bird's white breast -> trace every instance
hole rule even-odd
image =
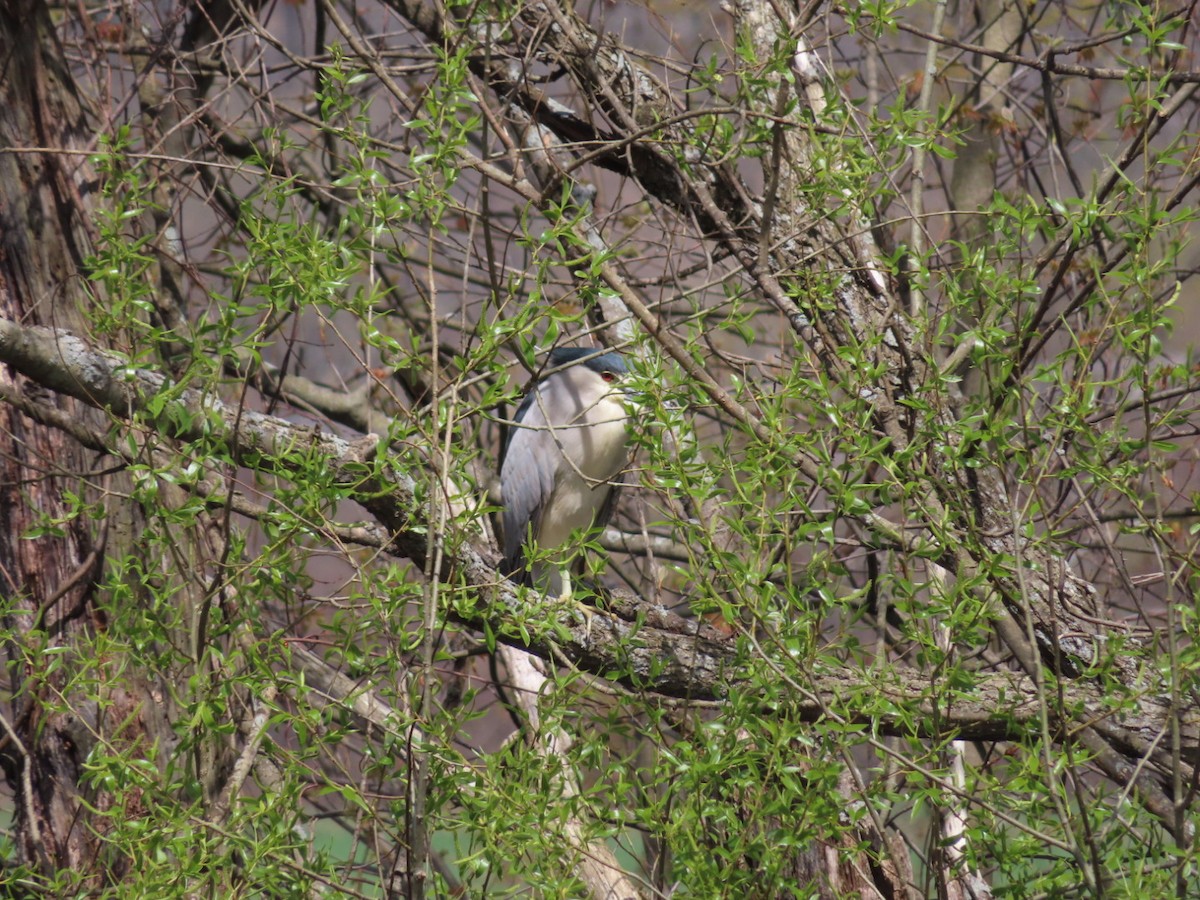
[[[557,410],[571,409],[567,425],[551,429],[554,442],[563,459],[563,464],[559,466],[551,500],[545,505],[537,540],[542,547],[553,547],[565,542],[572,532],[592,525],[596,515],[606,502],[613,484],[627,460],[627,410],[603,381],[597,378],[580,391],[560,382],[545,385],[543,390],[554,393],[543,398]]]

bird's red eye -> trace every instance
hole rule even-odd
[[[616,373],[609,371],[601,372],[601,376],[604,381],[608,383],[612,383],[616,381]]]

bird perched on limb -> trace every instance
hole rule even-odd
[[[569,540],[576,533],[603,526],[611,514],[616,492],[614,481],[628,461],[627,430],[629,411],[621,386],[629,371],[621,354],[585,348],[560,348],[550,352],[547,371],[534,382],[517,410],[510,430],[500,474],[504,553],[503,572],[515,579],[564,598],[571,595],[570,574],[578,553]]]

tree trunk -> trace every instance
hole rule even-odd
[[[146,691],[102,677],[86,697],[70,683],[80,637],[105,628],[104,616],[92,601],[103,570],[106,538],[119,539],[104,509],[111,501],[97,470],[96,455],[60,429],[46,427],[16,409],[22,401],[83,429],[104,429],[103,415],[68,397],[39,390],[6,367],[0,369],[0,391],[19,402],[0,404],[0,594],[3,598],[4,642],[12,700],[4,715],[1,760],[15,795],[15,835],[22,860],[47,876],[70,869],[87,890],[122,877],[129,861],[102,854],[103,815],[110,801],[102,794],[85,795],[83,764],[98,739],[136,752],[154,705]],[[0,5],[0,56],[5,62],[0,88],[0,310],[17,320],[75,330],[83,327],[91,296],[83,273],[91,245],[86,214],[97,180],[87,157],[89,128],[45,5],[27,0],[11,0]],[[80,504],[102,504],[80,512]]]

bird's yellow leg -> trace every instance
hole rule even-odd
[[[564,605],[571,604],[577,608],[585,623],[585,640],[590,639],[592,623],[596,615],[602,615],[617,621],[620,617],[602,608],[574,598],[569,569],[564,568],[558,571],[561,579],[561,589],[559,593],[559,602]]]
[[[564,605],[572,603],[578,608],[585,621],[585,640],[590,639],[590,634],[592,622],[595,612],[594,608],[583,602],[574,600],[570,572],[565,566],[560,572],[561,588],[558,601]]]

